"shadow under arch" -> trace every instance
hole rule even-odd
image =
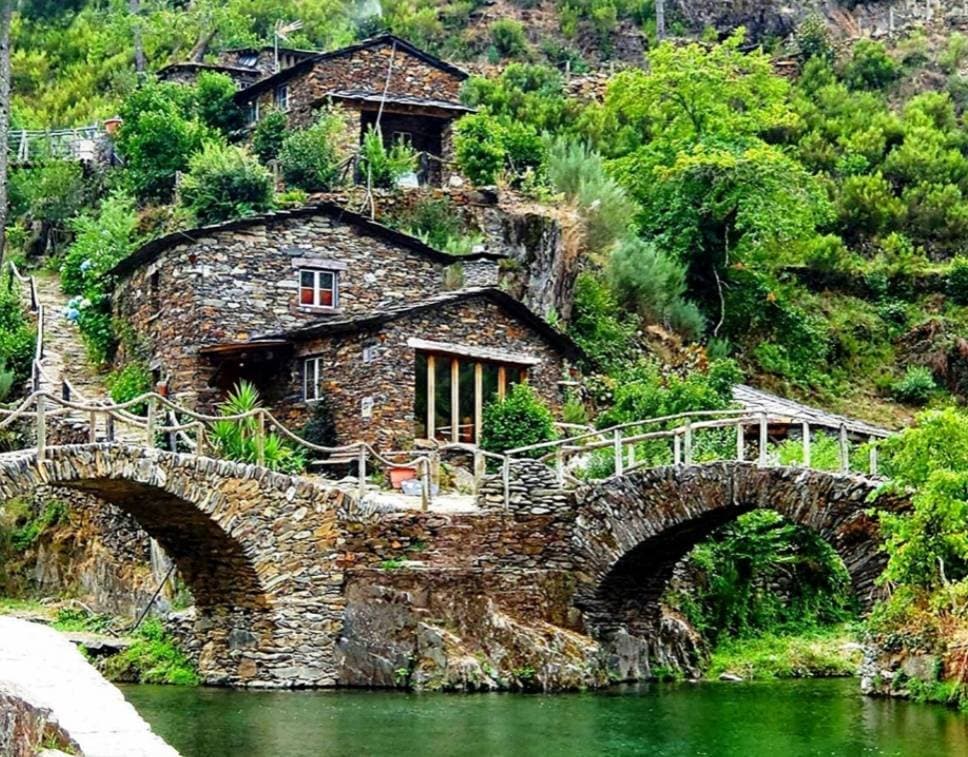
[[[40,460],[34,449],[0,455],[0,496],[7,499],[31,493],[42,485],[81,490],[113,505],[130,516],[167,551],[193,593],[196,610],[194,649],[202,678],[209,684],[256,686],[323,686],[335,684],[333,653],[342,608],[339,583],[330,579],[335,567],[328,562],[339,536],[338,513],[344,494],[300,478],[283,475],[255,466],[128,445],[104,444],[51,446]]]
[[[793,523],[815,530],[830,544],[844,562],[857,600],[862,609],[869,609],[877,597],[876,581],[886,564],[876,519],[870,515],[869,496],[880,482],[855,475],[786,467],[759,467],[751,463],[725,462],[688,466],[670,466],[637,472],[578,490],[577,513],[573,545],[583,564],[574,601],[591,635],[608,644],[619,638],[640,640],[641,655],[654,653],[661,620],[660,600],[677,564],[692,548],[723,525],[754,509],[772,509]],[[904,498],[879,498],[878,508],[901,509],[910,505]]]

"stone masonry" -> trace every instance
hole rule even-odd
[[[119,280],[114,297],[114,312],[131,326],[149,359],[161,369],[163,379],[169,379],[174,398],[187,405],[215,398],[209,384],[215,366],[199,357],[199,348],[215,344],[245,342],[256,336],[296,328],[325,317],[345,317],[371,313],[378,309],[422,301],[447,290],[448,269],[462,263],[397,232],[392,232],[332,205],[319,205],[297,212],[277,214],[183,233],[147,244],[116,272]],[[298,272],[300,267],[334,268],[339,274],[339,301],[336,309],[299,305]],[[465,258],[479,267],[490,261],[497,281],[496,255],[480,254]],[[122,353],[121,360],[136,357]]]
[[[756,508],[770,508],[822,534],[843,557],[861,602],[870,601],[874,580],[883,566],[876,523],[867,513],[876,482],[856,476],[791,468],[759,468],[749,463],[723,463],[650,469],[572,491],[559,489],[552,471],[535,461],[512,464],[507,499],[501,476],[488,478],[477,510],[465,513],[398,511],[356,501],[338,490],[252,466],[120,445],[78,445],[51,448],[42,462],[30,451],[0,456],[0,497],[14,497],[49,484],[92,492],[135,518],[166,549],[194,594],[196,604],[190,649],[208,683],[243,686],[408,686],[443,689],[570,689],[649,677],[653,664],[691,666],[693,652],[672,618],[662,616],[658,601],[676,563],[692,545],[732,518]],[[877,506],[894,509],[909,506],[903,498],[888,498]]]

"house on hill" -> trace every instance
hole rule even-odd
[[[341,443],[363,439],[388,450],[422,438],[473,443],[479,440],[484,407],[503,396],[514,383],[527,380],[552,408],[562,404],[561,389],[580,350],[573,342],[496,286],[501,255],[483,252],[457,258],[335,205],[324,204],[170,234],[146,244],[111,270],[115,278],[114,313],[135,336],[122,347],[121,359],[144,358],[177,402],[211,411],[241,379],[253,382],[274,414],[293,429],[307,422],[316,404],[325,400]]]
[[[452,159],[452,126],[457,119],[472,110],[460,102],[460,89],[469,74],[393,35],[385,34],[347,47],[305,58],[240,91],[235,99],[246,111],[251,125],[273,109],[286,113],[290,127],[301,127],[313,122],[319,109],[330,104],[339,105],[347,123],[347,134],[362,136],[378,122],[386,145],[402,140],[411,145],[421,157],[421,169],[418,176],[422,183],[441,184],[446,164]]]

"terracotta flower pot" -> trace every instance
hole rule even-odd
[[[405,467],[393,467],[389,469],[391,485],[395,489],[400,489],[403,481],[412,479],[416,477],[416,472],[413,468]]]

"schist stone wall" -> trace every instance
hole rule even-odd
[[[461,264],[418,252],[321,212],[312,216],[271,218],[262,223],[242,228],[213,230],[210,235],[174,245],[118,282],[115,293],[114,312],[132,326],[144,349],[169,382],[176,400],[192,403],[199,399],[214,368],[197,351],[207,345],[248,341],[252,337],[289,330],[329,315],[345,317],[422,301],[446,291],[449,266]],[[339,305],[337,310],[306,307],[298,304],[298,271],[300,266],[336,269],[339,274]],[[475,280],[486,265],[478,259]],[[496,282],[497,265],[490,261]]]
[[[530,368],[528,382],[555,411],[561,404],[559,385],[566,370],[561,353],[530,327],[482,295],[406,315],[374,328],[352,334],[321,336],[297,345],[289,384],[293,391],[273,409],[291,428],[298,428],[307,420],[310,406],[302,401],[302,368],[305,357],[318,356],[324,357],[324,390],[330,402],[340,442],[364,439],[385,448],[398,448],[414,436],[415,349],[407,344],[410,337],[471,347],[485,347],[534,358],[540,362]],[[363,362],[364,347],[373,347],[368,352],[369,362]],[[366,400],[367,412],[362,411]]]
[[[312,120],[312,113],[328,92],[344,90],[363,91],[380,93],[385,90],[394,95],[404,95],[455,102],[460,102],[459,92],[465,77],[440,69],[399,47],[393,52],[391,44],[387,43],[365,47],[318,60],[310,67],[280,82],[288,85],[288,101],[291,125],[298,126]],[[267,86],[265,90],[252,94],[259,100],[260,112],[267,112],[275,103],[275,86]],[[392,72],[387,86],[387,74],[392,55]]]

